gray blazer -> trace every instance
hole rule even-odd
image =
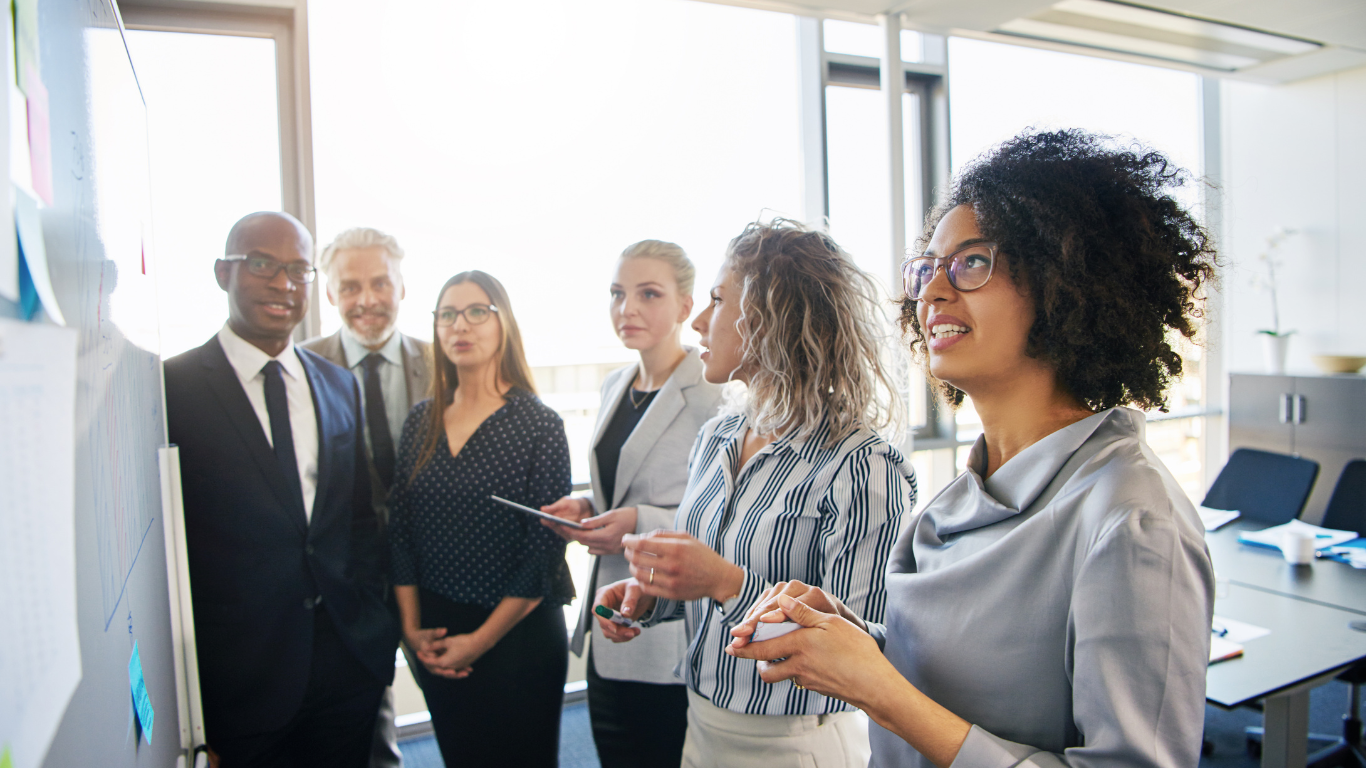
[[[410,408],[427,397],[431,379],[432,352],[430,343],[400,333],[405,377]],[[344,368],[349,370],[341,338],[341,330],[334,334],[309,340],[299,345]],[[376,510],[382,522],[387,523],[387,492],[370,462],[372,494]]]
[[[638,511],[636,533],[674,528],[674,517],[687,485],[688,459],[700,427],[717,413],[721,399],[721,387],[705,381],[698,350],[687,347],[687,355],[661,389],[622,448],[614,489],[615,499],[605,500],[595,451],[589,453],[594,508],[599,513],[618,508],[635,506]],[[597,588],[631,576],[623,554],[595,557],[590,584],[570,647],[575,654],[582,655],[587,633],[593,632],[593,659],[597,673],[604,678],[663,684],[682,684],[673,671],[687,649],[688,639],[682,622],[671,622],[647,629],[630,643],[616,644],[606,641],[591,614],[592,596]],[[605,380],[593,443],[595,447],[635,377],[636,364],[612,372]]]

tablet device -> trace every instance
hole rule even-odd
[[[587,530],[584,526],[578,522],[560,518],[533,508],[505,499],[495,495],[490,495],[492,499],[517,510],[549,521],[558,524],[581,530]]]

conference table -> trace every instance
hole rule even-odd
[[[1267,527],[1262,524],[1237,521],[1205,535],[1219,584],[1215,604],[1216,615],[1269,629],[1270,634],[1246,642],[1244,656],[1210,665],[1207,675],[1207,700],[1226,709],[1261,700],[1265,727],[1262,750],[1262,768],[1304,768],[1308,758],[1309,690],[1332,680],[1338,673],[1366,657],[1366,631],[1354,630],[1351,623],[1366,621],[1366,570],[1357,570],[1347,564],[1321,559],[1306,565],[1289,565],[1278,551],[1238,543],[1238,534]]]

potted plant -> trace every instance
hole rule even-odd
[[[1265,277],[1258,275],[1258,282],[1269,291],[1272,324],[1271,328],[1258,330],[1258,335],[1262,338],[1264,366],[1268,374],[1284,374],[1289,340],[1294,330],[1282,331],[1279,318],[1277,269],[1282,266],[1280,261],[1275,258],[1275,253],[1278,248],[1296,230],[1283,227],[1279,227],[1267,238],[1265,251],[1257,258],[1266,264]]]

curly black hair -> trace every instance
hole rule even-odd
[[[1124,405],[1166,411],[1166,390],[1182,374],[1182,359],[1169,342],[1171,330],[1192,339],[1198,330],[1200,288],[1214,279],[1217,256],[1207,231],[1169,192],[1192,182],[1190,175],[1160,153],[1139,147],[1116,149],[1111,137],[1076,130],[1025,132],[974,160],[956,179],[947,198],[929,214],[917,248],[923,250],[942,218],[956,206],[970,206],[982,233],[999,245],[1013,280],[1034,299],[1036,316],[1027,338],[1026,354],[1051,365],[1061,386],[1093,411]],[[926,338],[917,318],[915,301],[903,297],[899,322],[917,358],[927,363]],[[935,382],[950,405],[961,404],[964,393],[945,382]]]

